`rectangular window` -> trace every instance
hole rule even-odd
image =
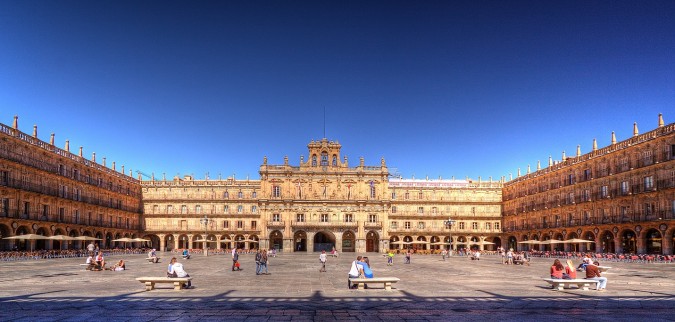
[[[351,214],[345,214],[345,218],[344,216],[345,222],[353,222],[353,215]]]
[[[602,187],[601,185],[601,198],[608,198],[609,196],[608,190],[608,186],[607,185],[603,185]]]
[[[432,207],[432,214],[436,214],[437,212],[437,207]]]
[[[371,186],[370,189],[370,198],[375,198],[376,196],[376,188],[373,186]]]
[[[404,196],[404,199],[407,200],[409,199],[409,194],[407,191]]]
[[[320,222],[328,222],[329,220],[329,215],[327,214],[321,214],[320,217]]]
[[[490,222],[486,222],[485,225],[485,229],[487,230],[491,230],[491,224]]]
[[[418,194],[418,200],[422,200],[423,198],[423,194],[424,193],[420,192]]]
[[[392,206],[391,209],[391,213],[397,213],[397,206]]]
[[[227,214],[228,212],[229,214],[229,207],[228,205],[224,205],[223,208],[223,213]]]
[[[225,220],[224,222],[223,220],[223,228],[225,229],[229,229],[229,221]]]
[[[280,214],[273,214],[272,219],[273,222],[278,222],[282,221],[280,219],[280,217],[281,219]]]
[[[252,205],[251,208],[251,213],[257,213],[257,207],[256,205]]]
[[[257,193],[258,192],[254,191],[252,193],[252,198],[255,198],[253,199],[257,198]]]
[[[425,229],[425,223],[423,222],[418,222],[418,229]]]
[[[653,180],[653,176],[649,176],[644,178],[644,187],[645,191],[649,191],[653,190],[654,186]]]
[[[238,205],[237,208],[237,213],[242,213],[243,211],[243,207],[242,205]]]
[[[591,170],[589,169],[585,169],[584,172],[584,180],[587,181],[587,180],[591,180]]]
[[[167,208],[167,213],[169,214],[173,214],[174,210],[173,212],[173,207],[172,205],[168,205]]]
[[[460,230],[464,230],[465,228],[465,223],[463,222],[459,222],[459,228]]]
[[[42,218],[40,219],[44,220],[48,220],[49,216],[49,205],[43,205]]]
[[[621,187],[620,185],[621,193],[622,195],[626,195],[629,194],[629,186],[628,181],[625,181],[621,182]]]
[[[397,229],[398,227],[398,222],[394,222],[396,221],[390,223],[390,228],[393,229]]]
[[[404,228],[406,229],[410,229],[411,227],[411,222],[407,221],[404,223]]]
[[[195,207],[195,211],[197,214],[201,214],[202,209],[201,205],[196,205]]]
[[[30,213],[30,202],[24,202],[24,207],[23,211],[24,210],[23,214],[27,217]]]
[[[257,221],[251,221],[251,229],[253,230],[257,229]]]
[[[279,186],[273,186],[273,197],[276,198],[280,198],[281,195],[280,188]]]
[[[1,199],[0,208],[0,215],[7,217],[9,216],[9,199],[7,198],[3,198]]]
[[[297,214],[296,217],[296,222],[303,222],[305,221],[305,217],[304,214]]]
[[[75,224],[79,224],[80,220],[80,217],[79,210],[74,210],[73,214],[73,218],[72,223]]]
[[[238,221],[237,222],[237,229],[243,229],[244,227],[244,222],[240,220]]]
[[[472,222],[472,228],[473,230],[477,230],[478,228],[478,222]]]
[[[494,228],[495,230],[499,230],[500,228],[500,224],[499,222],[495,222],[494,224]]]
[[[182,205],[181,208],[181,214],[187,214],[188,212],[187,206],[186,205]]]
[[[243,198],[243,194],[240,190],[238,193],[238,199],[242,199]]]
[[[8,186],[9,176],[9,172],[7,171],[0,171],[0,185],[6,186],[7,184]]]
[[[368,214],[368,222],[371,223],[376,223],[377,221],[377,215],[370,214],[369,216]]]
[[[396,199],[396,192],[392,192],[391,195],[391,199],[394,200]]]
[[[419,215],[420,214],[423,214],[424,212],[424,208],[422,207],[418,207],[417,211]]]

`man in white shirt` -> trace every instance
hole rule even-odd
[[[348,274],[348,278],[355,278],[357,278],[363,275],[363,266],[358,263],[362,260],[362,256],[357,256],[357,258],[354,262],[353,260],[350,270]],[[348,287],[352,289],[351,281],[350,283],[348,279]]]
[[[148,258],[152,258],[152,262],[155,263],[159,262],[158,261],[158,259],[156,255],[156,251],[157,250],[153,249],[148,253]]]
[[[171,265],[169,267],[168,275],[172,277],[174,276],[180,278],[186,277],[190,277],[188,274],[184,269],[182,264],[176,261],[176,260],[175,256],[171,261]],[[186,288],[188,289],[191,288],[191,282],[192,281],[188,280]]]
[[[321,267],[320,272],[326,272],[326,270],[325,265],[327,260],[327,256],[325,250],[323,250],[319,257],[320,261],[322,265],[322,269]]]

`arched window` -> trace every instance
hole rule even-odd
[[[182,205],[181,208],[181,214],[186,214],[187,212],[187,207],[186,205]]]
[[[229,199],[229,192],[227,191],[226,190],[223,194],[223,198],[228,199]]]
[[[321,166],[328,166],[328,154],[326,152],[322,152],[321,155]]]
[[[312,163],[311,165],[315,167],[316,165],[317,167],[317,157],[316,155],[312,155]]]
[[[335,155],[333,155],[332,162],[332,166],[335,166],[333,167],[337,166],[337,156]]]

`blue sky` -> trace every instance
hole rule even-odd
[[[10,124],[17,113],[21,130],[30,134],[35,123],[41,139],[47,141],[53,131],[60,148],[68,138],[74,153],[80,145],[89,159],[92,152],[118,165],[156,175],[231,176],[256,178],[264,155],[274,164],[281,164],[286,154],[294,165],[307,153],[307,142],[323,138],[325,109],[326,138],[339,141],[353,166],[362,155],[368,165],[378,165],[382,156],[406,178],[499,177],[547,162],[549,154],[559,160],[563,150],[573,156],[579,143],[585,154],[596,137],[601,147],[609,144],[612,130],[620,140],[630,138],[634,121],[643,133],[656,127],[659,112],[669,124],[675,116],[675,1],[431,1],[321,2],[247,1],[236,2],[140,1],[0,1],[0,122]]]

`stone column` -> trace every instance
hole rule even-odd
[[[187,248],[190,249],[194,249],[193,244],[193,235],[191,234],[189,234],[187,235],[188,239]]]
[[[646,229],[643,229],[641,232],[636,234],[636,241],[637,253],[640,254],[645,254],[646,252]]]
[[[283,251],[287,253],[289,253],[293,252],[293,239],[291,238],[284,238],[283,241]]]
[[[160,240],[160,246],[159,250],[163,252],[166,251],[166,247],[165,240],[166,235],[162,234],[159,234],[158,236]]]
[[[336,250],[340,253],[342,253],[342,232],[338,233],[336,231],[335,235],[336,239],[335,241],[336,245],[335,244]]]
[[[222,249],[221,244],[222,235],[216,235],[216,249],[218,250]]]
[[[615,252],[618,254],[620,254],[624,252],[623,246],[621,242],[621,237],[617,235],[612,241],[615,243]],[[599,237],[596,237],[596,242],[600,241],[599,240]]]
[[[174,239],[174,249],[178,249],[179,247],[179,241],[178,237],[174,236],[173,241]]]
[[[310,231],[306,232],[306,236],[307,234],[306,244],[307,252],[313,252],[314,250],[314,237],[316,233],[314,232],[309,232]]]
[[[669,234],[665,231],[660,231],[662,236],[663,236],[662,243],[663,254],[666,255],[672,255],[673,253],[673,249],[675,246],[673,242],[673,237],[672,233],[670,234]]]

